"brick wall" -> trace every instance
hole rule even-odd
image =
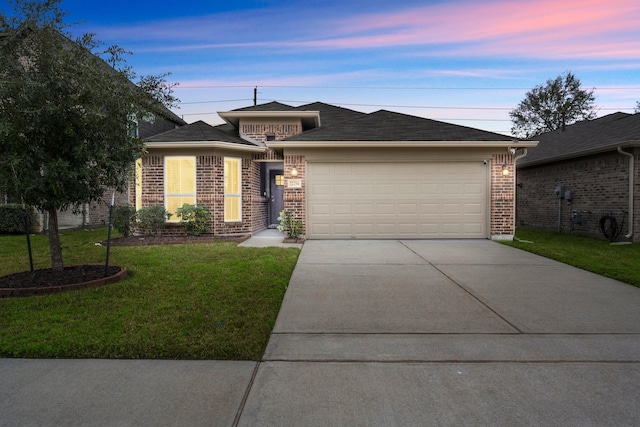
[[[302,222],[302,233],[306,235],[306,205],[305,201],[306,177],[306,161],[305,156],[299,155],[284,155],[284,175],[285,179],[284,198],[284,210],[289,211],[292,215],[293,220]],[[291,179],[300,179],[302,184],[302,188],[288,188],[287,182]],[[292,168],[295,166],[298,172],[295,178],[291,174]]]
[[[519,168],[518,175],[517,202],[516,218],[518,226],[527,226],[563,232],[570,232],[604,238],[598,227],[601,216],[613,214],[620,223],[628,208],[628,176],[629,158],[613,151],[611,152],[543,165]],[[557,185],[563,185],[563,191],[571,191],[573,195],[572,203],[556,197],[554,190]],[[635,241],[639,241],[640,209],[636,202],[634,218]],[[634,155],[636,159],[635,182],[635,195],[640,194],[640,188],[638,168],[639,150],[636,149]],[[582,219],[582,225],[572,221],[572,211],[576,211]],[[625,218],[625,222],[621,235],[627,234],[628,229],[628,213]]]
[[[513,166],[513,156],[509,154],[495,154],[492,156],[491,171],[491,217],[490,234],[494,239],[509,238],[515,234],[514,220],[515,206],[515,197],[514,186],[515,170]],[[506,165],[509,171],[508,175],[503,175],[503,165]]]
[[[267,135],[273,135],[276,140],[281,140],[287,137],[302,133],[302,128],[301,124],[290,124],[268,123],[241,123],[239,131],[241,136],[244,138],[248,138],[262,142],[266,142]]]
[[[239,234],[246,234],[266,228],[267,222],[267,201],[260,193],[260,165],[250,159],[242,159],[242,220],[238,222],[224,222],[224,156],[206,155],[197,155],[196,160],[196,198],[198,205],[206,206],[211,214],[210,228],[212,234],[218,235]],[[143,183],[142,206],[147,207],[155,205],[164,206],[164,157],[160,155],[148,155],[143,158]],[[163,233],[168,234],[181,233],[180,229],[171,224]],[[134,194],[130,192],[130,202],[134,202]]]

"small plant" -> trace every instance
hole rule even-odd
[[[183,206],[177,209],[176,214],[180,219],[180,224],[186,233],[193,236],[199,236],[202,234],[207,232],[209,228],[208,226],[211,215],[207,207],[188,204],[184,204]]]
[[[113,211],[112,223],[114,227],[125,237],[130,236],[133,232],[133,227],[136,217],[136,211],[134,207],[129,205],[115,207]]]
[[[298,239],[302,233],[302,222],[293,220],[291,213],[283,209],[279,214],[278,218],[279,224],[277,228],[280,232],[285,231],[288,238],[294,239]]]
[[[152,232],[159,235],[160,230],[166,226],[166,221],[173,215],[167,211],[163,206],[156,205],[140,209],[136,212],[136,217],[139,227],[148,232]]]

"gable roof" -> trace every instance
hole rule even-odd
[[[34,23],[29,21],[21,24],[18,28],[4,31],[0,31],[0,45],[6,43],[10,40],[16,40],[18,41],[27,37],[31,34],[44,29],[39,27]],[[80,45],[66,35],[55,29],[52,33],[67,47],[71,47],[81,49],[87,56],[91,60],[99,67],[103,67],[115,73],[116,71],[111,65],[85,47]],[[182,126],[188,123],[160,102],[151,100],[149,104],[153,113],[158,115],[178,126]],[[138,90],[141,88],[130,80],[129,83],[132,89]]]
[[[529,150],[527,156],[518,161],[518,166],[528,166],[536,164],[546,163],[613,150],[620,146],[640,146],[640,114],[632,114],[617,112],[592,120],[583,121],[567,126],[564,131],[560,130],[545,133],[535,137],[539,142],[538,146]]]
[[[234,134],[225,130],[222,126],[215,127],[208,124],[203,121],[198,121],[191,124],[156,135],[146,139],[144,144],[148,147],[155,148],[165,147],[166,148],[175,148],[183,146],[203,146],[212,147],[216,146],[229,148],[233,146],[239,146],[239,148],[260,151],[265,148],[252,142],[245,140]]]
[[[352,120],[343,121],[330,126],[323,126],[285,139],[285,141],[498,141],[513,142],[513,138],[504,135],[463,126],[456,125],[419,117],[383,110],[372,113],[361,115]]]
[[[293,111],[297,109],[289,105],[284,104],[274,101],[269,103],[254,105],[255,106],[244,107],[232,110],[236,112],[241,111],[266,111],[271,112],[278,111]]]

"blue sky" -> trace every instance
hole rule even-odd
[[[600,116],[619,110],[632,113],[640,95],[640,3],[636,0],[544,0],[430,1],[332,0],[313,2],[299,0],[213,1],[110,1],[64,0],[61,8],[70,11],[69,21],[84,21],[71,29],[72,33],[93,32],[108,45],[115,44],[134,52],[127,60],[139,74],[173,73],[168,80],[179,83],[175,93],[182,103],[175,112],[189,122],[201,120],[214,124],[222,122],[215,113],[253,104],[253,88],[257,85],[259,103],[275,100],[293,105],[319,101],[367,112],[385,109],[508,134],[511,126],[507,113],[523,99],[526,91],[569,70],[578,76],[585,88],[594,88]]]

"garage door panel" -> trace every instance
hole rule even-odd
[[[309,238],[438,238],[487,238],[487,206],[488,178],[486,168],[481,162],[467,163],[415,163],[309,163],[307,172]]]

